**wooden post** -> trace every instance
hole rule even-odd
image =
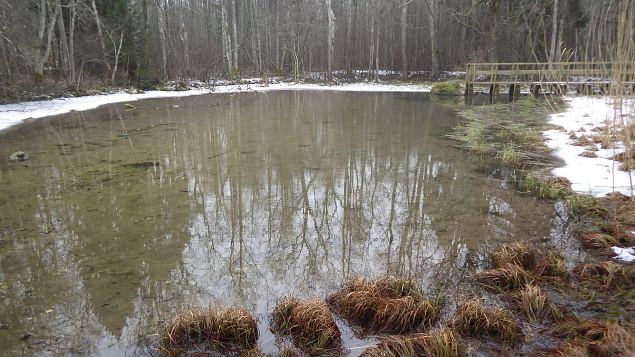
[[[473,97],[474,91],[474,84],[470,83],[466,83],[465,94],[465,104],[468,105],[472,104]]]
[[[541,85],[539,84],[535,84],[535,83],[530,86],[530,92],[535,96],[539,96],[541,93]]]
[[[509,91],[509,101],[512,102],[516,100],[520,95],[520,85],[518,84],[510,84]]]

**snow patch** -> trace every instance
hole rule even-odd
[[[574,145],[573,139],[569,138],[571,133],[575,133],[576,137],[584,136],[589,137],[595,134],[593,130],[609,123],[629,124],[633,122],[632,112],[635,107],[635,100],[627,100],[620,103],[608,97],[591,97],[586,96],[564,98],[567,108],[564,113],[552,114],[549,119],[550,123],[563,128],[550,130],[543,133],[547,140],[547,146],[554,150],[555,155],[563,159],[566,165],[552,170],[553,175],[564,177],[572,181],[572,190],[583,193],[588,193],[597,197],[613,192],[620,192],[627,195],[632,195],[631,178],[632,173],[619,170],[620,163],[611,159],[615,155],[624,151],[624,146],[618,143],[607,149],[601,149],[601,144],[593,144],[596,148],[596,159],[578,156],[585,151],[584,147]]]
[[[137,101],[145,99],[179,97],[217,93],[264,92],[286,90],[311,90],[334,91],[365,92],[430,92],[431,86],[415,85],[405,85],[374,83],[355,83],[336,85],[289,83],[273,83],[265,86],[258,83],[259,79],[252,79],[243,84],[229,85],[218,85],[199,88],[181,91],[149,91],[137,94],[122,92],[112,94],[88,96],[73,98],[61,98],[44,101],[23,102],[14,104],[0,105],[0,130],[4,129],[17,124],[28,118],[38,118],[67,113],[73,111],[83,111],[93,109],[106,104]]]
[[[615,247],[612,247],[613,252],[617,255],[613,258],[616,260],[623,262],[631,263],[635,262],[635,247],[627,248],[623,248],[614,246]]]

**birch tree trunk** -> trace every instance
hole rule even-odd
[[[37,84],[43,80],[43,73],[44,65],[48,60],[51,52],[52,44],[52,39],[54,30],[58,16],[58,7],[55,8],[55,13],[50,16],[50,22],[47,31],[47,39],[45,47],[44,53],[41,53],[41,48],[38,48],[38,55],[36,60],[35,69],[35,79]],[[47,11],[44,8],[44,12],[40,12],[41,17],[43,13],[44,18],[39,20],[42,24],[42,22],[46,23],[46,15]],[[41,4],[48,7],[47,1],[42,1]],[[45,35],[42,33],[42,37]]]
[[[189,73],[191,66],[189,46],[189,40],[188,31],[184,19],[183,13],[181,11],[180,18],[181,16],[180,27],[180,38],[183,46],[184,66],[183,70],[185,74]]]
[[[401,6],[401,46],[402,68],[402,77],[406,78],[408,75],[408,70],[407,47],[407,27],[408,5],[411,0],[405,0]]]
[[[154,0],[157,7],[157,17],[158,25],[159,39],[161,50],[162,79],[166,80],[168,78],[167,61],[167,48],[166,39],[164,11],[163,7],[161,5],[160,0]]]
[[[221,32],[223,48],[228,67],[228,72],[231,77],[233,67],[231,50],[232,48],[231,37],[229,33],[229,26],[227,17],[226,0],[221,0],[220,4],[221,6]]]
[[[102,50],[103,60],[108,72],[110,72],[110,64],[108,60],[108,54],[105,43],[102,28],[102,24],[96,5],[95,0],[91,0],[91,4],[92,10],[96,25],[99,42]]]
[[[328,43],[327,66],[328,67],[327,78],[328,81],[332,81],[333,62],[335,39],[335,34],[336,30],[335,17],[332,8],[332,0],[326,0],[327,9],[328,25],[328,30],[327,39]]]
[[[233,66],[235,71],[238,71],[239,67],[239,62],[238,51],[239,43],[237,27],[237,9],[236,0],[230,0],[231,2],[232,17],[233,35],[232,47],[233,61]]]
[[[553,0],[552,22],[551,37],[550,50],[548,60],[550,69],[551,68],[554,61],[556,54],[557,31],[558,19],[558,6],[559,0]]]
[[[428,0],[428,8],[430,31],[431,55],[431,75],[433,79],[438,78],[439,72],[439,67],[437,31],[437,0]]]
[[[353,42],[352,40],[353,32],[352,26],[353,22],[353,0],[347,0],[347,31],[346,36],[347,40],[346,45],[346,67],[347,75],[351,75],[352,73]]]

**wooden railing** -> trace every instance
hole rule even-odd
[[[555,62],[550,64],[546,63],[467,63],[465,80],[467,84],[493,85],[526,84],[559,84],[566,85],[585,84],[591,82],[621,83],[632,84],[635,80],[635,62]]]

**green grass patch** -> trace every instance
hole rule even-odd
[[[433,85],[431,89],[431,93],[437,95],[447,95],[458,96],[463,95],[464,91],[464,86],[463,81],[455,80],[451,80],[453,81],[438,82]]]

